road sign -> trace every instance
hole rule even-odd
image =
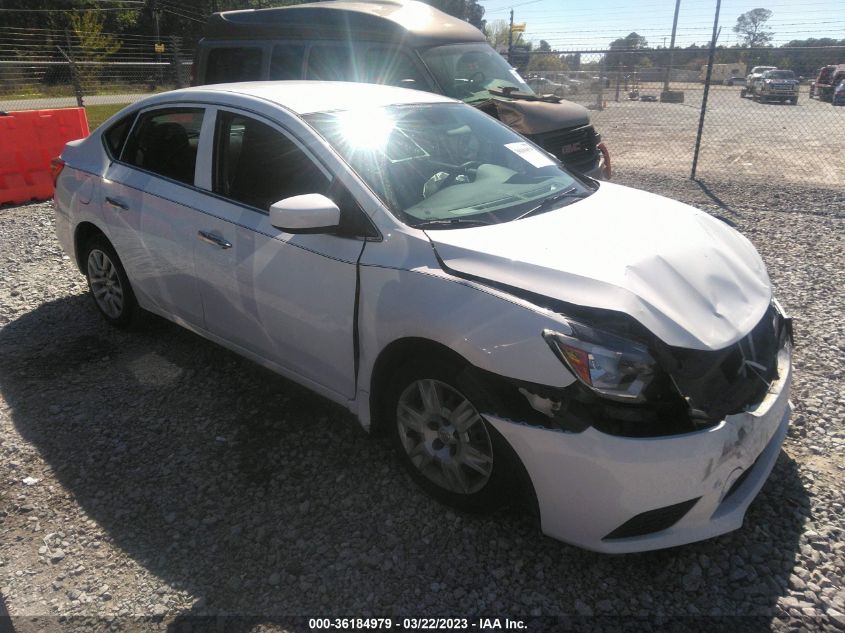
[[[519,32],[520,33],[525,32],[526,28],[526,23],[514,23],[512,26],[511,30],[515,33]]]

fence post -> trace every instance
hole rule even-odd
[[[84,107],[83,98],[83,93],[81,83],[75,61],[73,57],[73,52],[69,30],[65,28],[65,34],[67,45],[67,53],[58,46],[57,47],[60,52],[65,58],[69,64],[72,82],[78,107]]]
[[[172,35],[168,38],[170,39],[171,55],[171,62],[174,80],[177,88],[181,88],[185,87],[182,64],[181,62],[180,39],[177,35]]]
[[[606,55],[603,55],[601,63],[599,77],[599,89],[597,95],[597,108],[599,111],[603,110],[603,100],[604,82],[604,78],[606,71]]]
[[[702,101],[699,124],[697,133],[694,153],[690,179],[695,179],[705,118],[716,47],[716,42],[718,35],[718,25],[721,0],[717,0],[708,60],[708,64]]]

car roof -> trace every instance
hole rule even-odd
[[[427,4],[414,0],[377,0],[365,1],[343,0],[329,0],[284,7],[221,12],[212,14],[206,23],[205,36],[210,39],[262,39],[283,37],[294,39],[332,39],[400,42],[412,47],[461,42],[487,41],[484,34],[469,23],[449,15]]]
[[[439,103],[460,103],[445,96],[422,91],[383,85],[347,82],[299,81],[263,81],[205,85],[162,93],[145,101],[146,105],[174,100],[174,95],[181,101],[195,99],[204,100],[213,99],[215,94],[238,95],[274,103],[301,115],[314,113],[353,109],[359,107],[377,107],[391,105]]]

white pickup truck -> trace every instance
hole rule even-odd
[[[776,70],[776,67],[772,66],[754,66],[746,78],[746,86],[740,91],[740,98],[753,97],[764,73],[771,70]]]

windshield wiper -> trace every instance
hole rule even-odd
[[[484,220],[465,218],[453,218],[449,219],[437,219],[429,220],[413,224],[413,228],[423,229],[432,228],[445,228],[475,226],[480,226],[491,225],[492,223]]]
[[[589,196],[590,193],[580,192],[574,187],[569,189],[549,196],[545,198],[539,204],[516,217],[514,221],[533,215],[538,214],[551,209],[555,203],[559,202],[566,199],[570,199],[574,200],[583,199]]]

